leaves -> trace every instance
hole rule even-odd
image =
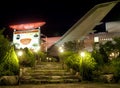
[[[19,64],[18,59],[15,53],[14,48],[10,43],[3,35],[2,32],[3,34],[4,29],[3,29],[1,30],[0,31],[0,76],[3,75],[15,75],[19,73]]]

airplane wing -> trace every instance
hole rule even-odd
[[[66,42],[75,40],[79,40],[83,39],[85,35],[86,35],[95,28],[98,23],[100,23],[100,22],[110,11],[119,1],[114,1],[110,2],[103,3],[96,5],[89,11],[79,20],[62,36],[53,46],[53,47],[55,46],[59,46],[65,43]]]

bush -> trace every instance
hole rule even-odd
[[[46,60],[47,54],[44,52],[39,51],[37,54],[38,55],[38,59],[41,59],[41,61],[46,61],[47,59]]]
[[[67,52],[60,53],[59,56],[61,62],[63,62],[70,56],[74,54],[74,53],[70,51],[65,51]]]
[[[65,63],[68,67],[73,69],[78,72],[79,70],[79,59],[78,54],[74,54],[70,56],[65,59]]]
[[[0,64],[0,76],[7,75],[18,75],[19,73],[19,64],[18,59],[16,55],[13,47],[11,47],[6,53],[4,57],[3,58],[2,62]]]
[[[112,60],[111,62],[111,66],[113,70],[114,77],[117,83],[120,79],[120,57],[117,58]]]
[[[20,50],[16,50],[16,54],[18,51],[22,51],[23,53],[23,55],[22,56],[18,56],[20,63],[20,65],[27,67],[31,67],[34,66],[35,62],[35,57],[33,52],[32,54],[32,51],[30,49],[26,48]]]
[[[97,50],[93,50],[92,52],[92,56],[95,60],[96,64],[97,62],[96,66],[96,70],[99,70],[102,66],[103,68],[104,63],[105,65],[102,54]]]
[[[92,58],[90,53],[89,52],[85,52],[85,56],[83,57],[82,57],[78,54],[71,54],[71,56],[70,56],[65,59],[65,63],[66,63],[68,67],[73,69],[77,72],[81,72],[79,73],[83,76],[83,80],[92,80],[92,71],[94,70],[96,63],[94,59],[95,58]]]

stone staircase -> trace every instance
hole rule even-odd
[[[33,68],[23,68],[22,71],[22,75],[20,77],[20,84],[40,84],[44,83],[42,84],[49,83],[72,83],[79,82],[79,77],[74,75],[70,72],[65,69],[63,69],[63,67],[61,63],[57,62],[42,62],[38,64]]]

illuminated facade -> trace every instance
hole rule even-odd
[[[93,47],[93,44],[96,43],[104,43],[108,41],[112,41],[114,39],[112,38],[119,37],[120,37],[120,32],[99,32],[101,33],[91,34],[87,35],[85,39],[84,40],[84,45],[86,50],[92,51]]]
[[[13,36],[13,44],[14,44],[16,49],[21,49],[22,47],[22,49],[26,48],[26,47],[34,50],[39,49],[40,49],[40,27],[46,23],[44,22],[38,22],[34,23],[22,24],[17,25],[13,25],[9,26],[13,29],[14,29]]]
[[[26,47],[32,49],[36,49],[40,48],[40,29],[34,29],[30,30],[18,31],[14,31],[13,34],[13,42],[16,48],[18,49],[22,48],[22,49]]]

